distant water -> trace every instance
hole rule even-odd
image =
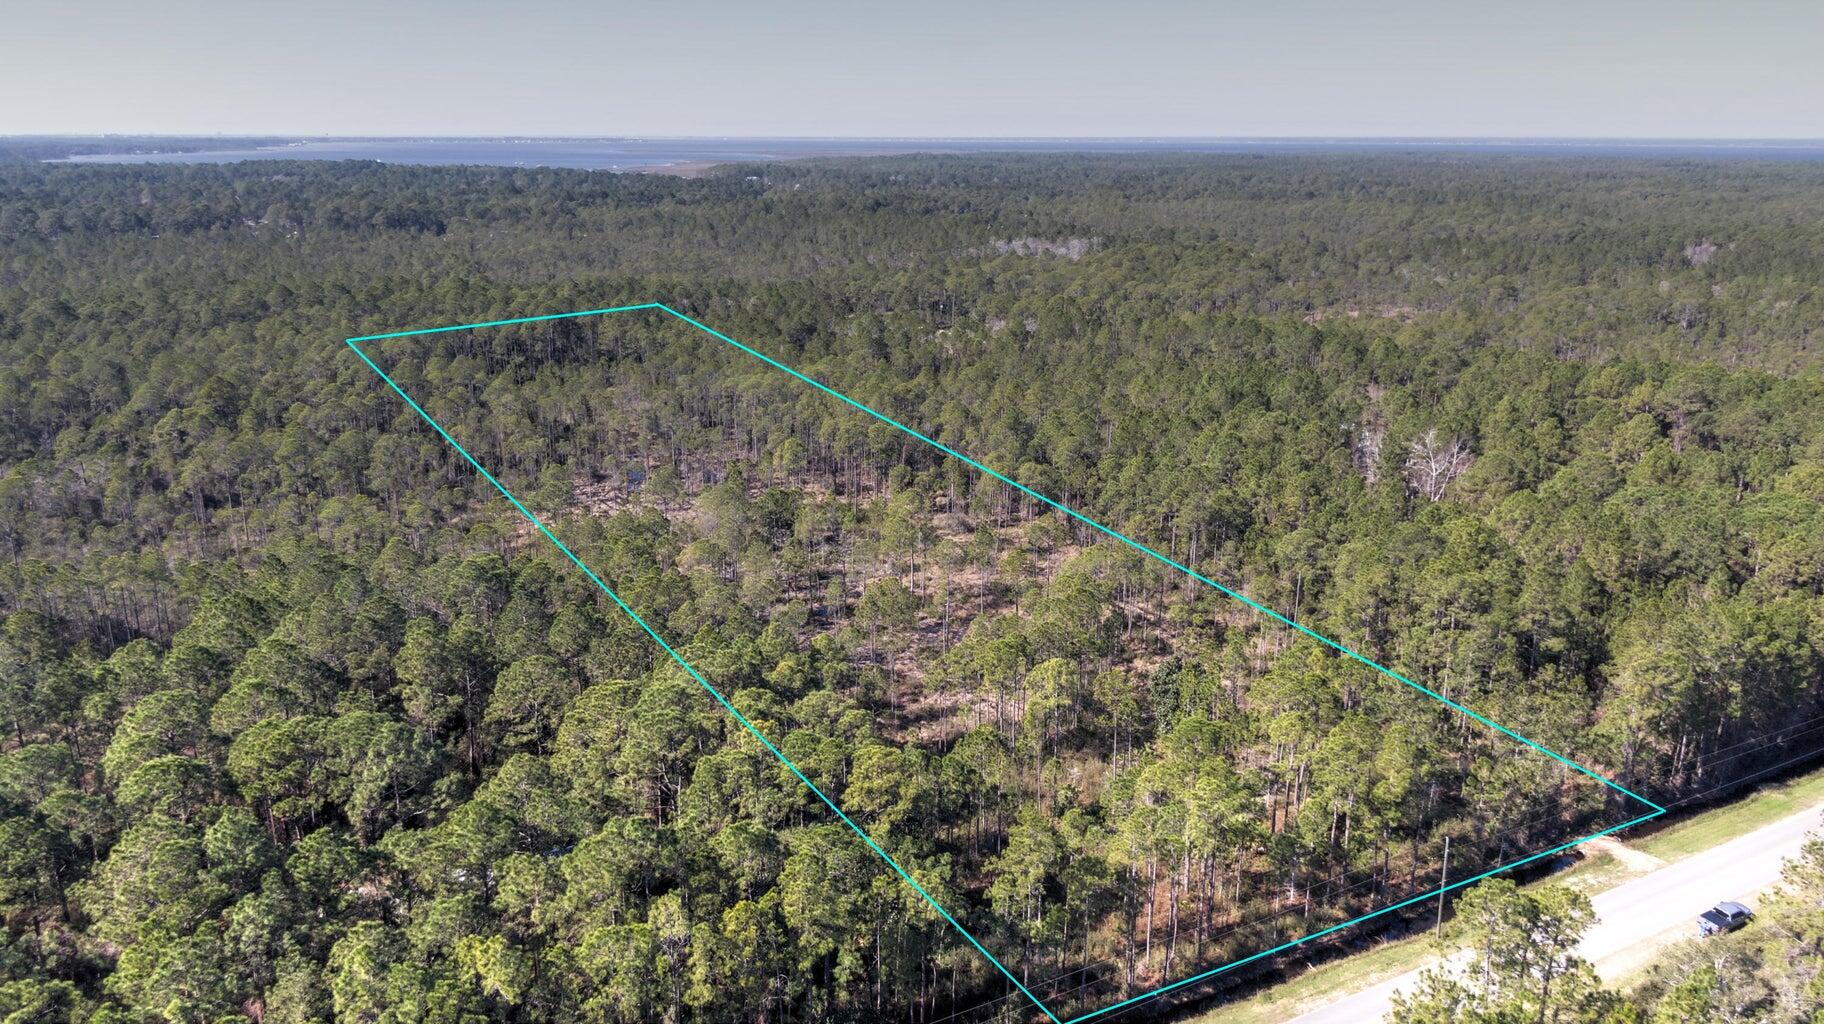
[[[54,162],[89,163],[227,163],[251,160],[369,160],[395,164],[519,166],[609,170],[640,170],[679,164],[769,161],[821,156],[855,156],[921,153],[1049,152],[1114,153],[1294,153],[1443,152],[1513,154],[1824,160],[1824,140],[1779,141],[1723,140],[1294,139],[1242,138],[1208,139],[976,139],[809,139],[707,138],[665,139],[437,138],[383,139],[307,139],[281,145],[248,147],[243,140],[223,139],[223,148],[186,152],[107,153],[72,156]]]

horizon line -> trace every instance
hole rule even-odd
[[[1117,135],[991,134],[766,134],[548,133],[519,131],[334,133],[269,131],[221,131],[115,130],[111,131],[31,132],[0,132],[4,139],[80,139],[147,138],[243,140],[280,138],[315,141],[346,140],[394,141],[398,140],[679,141],[757,140],[772,141],[905,142],[938,141],[1088,142],[1441,142],[1689,144],[1694,143],[1824,144],[1824,135],[1734,136],[1711,135],[1387,134],[1310,133],[1304,134],[1150,134]]]

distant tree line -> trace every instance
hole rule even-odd
[[[345,335],[662,299],[1415,680],[1659,800],[1712,791],[1823,743],[1824,443],[1814,284],[1824,260],[1824,168],[1783,163],[1392,157],[1247,158],[901,157],[731,168],[699,180],[535,170],[269,163],[200,167],[0,166],[0,822],[0,1009],[27,1019],[116,1022],[721,1021],[1024,1019],[1004,980],[339,343]],[[1631,802],[694,330],[636,313],[370,344],[374,358],[1036,992],[1085,1010],[1434,886],[1446,836],[1454,871],[1501,863],[1640,813]]]

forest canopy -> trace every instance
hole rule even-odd
[[[726,167],[702,179],[537,170],[305,164],[139,167],[0,165],[0,794],[1,1010],[69,1022],[1025,1020],[1006,983],[340,343],[348,335],[663,300],[1401,673],[1659,801],[1699,798],[1813,748],[1824,713],[1824,445],[1816,286],[1824,260],[1824,168],[1796,162],[1440,157],[913,157]],[[375,359],[1039,995],[1080,1012],[1434,886],[1446,836],[1458,867],[1499,864],[1639,813],[1564,769],[686,327],[640,317],[538,324],[382,342]]]

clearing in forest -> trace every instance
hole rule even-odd
[[[1511,869],[1548,858],[1583,843],[1657,817],[1666,810],[1588,768],[1403,675],[1190,567],[1195,554],[1181,561],[1136,540],[775,359],[659,302],[630,305],[347,338],[347,346],[521,515],[660,649],[817,801],[821,804],[1011,987],[1008,997],[1025,999],[1054,1024],[1076,1024],[1137,1007],[1142,1002],[1198,984],[1226,972]],[[1167,877],[1180,870],[1183,884],[1165,880],[1172,926],[1161,969],[1153,955],[1158,880],[1149,876],[1144,886],[1146,966],[1135,967],[1140,902],[1126,910],[1129,927],[1125,959],[1110,957],[1034,981],[1029,950],[1016,958],[1004,949],[998,958],[978,936],[986,932],[963,923],[970,915],[949,910],[937,896],[965,885],[963,880],[931,875],[927,866],[894,858],[878,835],[856,821],[832,796],[824,767],[797,763],[782,748],[792,745],[766,733],[767,715],[740,709],[740,696],[720,688],[685,656],[692,648],[680,636],[675,647],[623,595],[601,577],[552,531],[545,518],[535,513],[422,406],[395,377],[382,370],[363,346],[382,341],[517,325],[572,321],[609,314],[655,314],[670,318],[785,375],[870,421],[873,431],[889,428],[903,445],[923,446],[1014,491],[1021,501],[1056,517],[1081,535],[1209,589],[1292,632],[1291,638],[1312,650],[1314,659],[1352,662],[1404,688],[1405,697],[1423,696],[1471,727],[1486,730],[1495,742],[1550,766],[1562,776],[1555,786],[1594,783],[1608,803],[1644,810],[1615,825],[1475,871],[1455,866],[1446,878],[1439,878],[1414,838],[1406,865],[1396,869],[1391,851],[1383,845],[1380,864],[1322,879],[1300,878],[1297,872],[1251,908],[1265,914],[1258,917],[1238,906],[1224,918],[1221,928],[1207,928],[1200,916],[1187,956],[1173,958],[1181,942],[1177,921],[1181,890],[1187,907],[1201,899],[1206,910],[1220,900],[1225,884],[1220,857],[1210,854],[1199,878],[1186,844],[1182,846],[1183,865],[1166,864]],[[1063,917],[1065,934],[1082,945],[1085,960],[1090,960],[1090,932],[1105,940],[1104,950],[1118,946],[1105,921],[1084,910],[1083,928],[1073,931],[1070,912]],[[1277,832],[1280,812],[1271,791],[1259,800]],[[1485,848],[1511,851],[1496,835],[1479,837]],[[945,589],[943,644],[948,649],[950,599]],[[1200,805],[1187,800],[1186,807],[1218,807],[1227,796],[1213,795]],[[1307,783],[1302,773],[1287,786],[1293,800]],[[1183,831],[1194,827],[1196,821],[1166,818]],[[1349,815],[1342,813],[1343,845],[1348,846]],[[1233,881],[1238,905],[1242,870],[1236,866]],[[970,1011],[952,1009],[950,1019],[970,1019]],[[1034,922],[1023,934],[1049,935]],[[621,501],[620,493],[598,497],[607,504]],[[422,378],[394,369],[409,384]],[[1118,918],[1119,910],[1101,911],[1103,918]],[[1336,901],[1336,909],[1317,904],[1326,900]],[[1125,998],[1111,998],[1110,990],[1119,991]],[[473,386],[477,393],[486,385],[478,380]],[[906,577],[917,588],[914,571]],[[1332,814],[1333,840],[1338,816]],[[838,485],[832,470],[831,491]],[[1053,971],[1062,960],[1051,960]]]

